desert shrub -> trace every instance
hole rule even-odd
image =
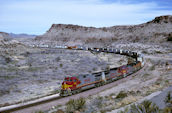
[[[160,111],[159,107],[155,105],[155,104],[150,101],[144,100],[146,101],[144,101],[140,104],[136,105],[136,104],[131,105],[129,111],[128,109],[127,107],[124,111],[117,112],[120,113],[160,113]]]
[[[45,113],[42,111],[37,111],[34,113]]]
[[[166,102],[166,107],[163,109],[159,109],[159,107],[155,104],[150,101],[146,100],[141,103],[137,105],[135,104],[131,105],[129,111],[127,107],[124,111],[117,112],[120,113],[172,113],[172,99],[170,91],[169,91],[167,95],[164,100],[165,104]]]
[[[129,111],[128,107],[123,110],[125,111],[121,111],[117,113],[129,113]]]
[[[74,113],[75,111],[79,111],[83,109],[85,106],[86,100],[85,99],[81,97],[82,98],[80,98],[76,100],[73,99],[69,100],[66,104],[66,112],[69,113]]]
[[[143,54],[147,54],[148,52],[144,50],[142,52]]]
[[[94,99],[93,104],[94,105],[98,108],[101,108],[103,104],[103,97],[96,97],[98,98]]]
[[[156,85],[160,85],[161,84],[163,80],[162,77],[159,77],[155,82]]]
[[[172,36],[168,36],[170,37],[167,37],[167,41],[172,41]]]
[[[98,69],[95,67],[94,66],[93,71],[96,71]]]
[[[172,23],[172,17],[168,19],[170,20],[169,21]]]
[[[119,40],[115,37],[112,37],[111,39],[113,42]]]
[[[41,68],[37,67],[30,67],[26,70],[30,72],[32,72],[37,71]]]
[[[101,29],[105,32],[107,32],[107,29],[104,27]]]
[[[172,33],[169,33],[167,37],[167,41],[172,41]]]
[[[140,42],[138,41],[142,38],[139,38],[137,35],[133,41],[135,43],[136,42]]]
[[[26,51],[23,55],[26,57],[28,57],[31,53],[27,51],[27,53]]]
[[[62,59],[59,57],[58,56],[55,60],[57,61],[55,62],[58,62]]]
[[[60,67],[63,67],[63,64],[60,64]]]
[[[163,113],[172,113],[172,97],[170,91],[169,91],[167,95],[164,100],[164,101],[166,105],[167,106],[163,109]]]
[[[58,110],[56,110],[58,111],[54,113],[64,113],[64,111],[60,109]]]
[[[128,64],[132,63],[134,61],[133,58],[128,57]]]
[[[172,108],[168,107],[166,107],[162,110],[163,112],[161,113],[172,113]]]
[[[100,110],[100,113],[106,113],[106,111],[104,110]]]
[[[11,58],[7,57],[5,59],[6,63],[10,63],[12,61]]]
[[[154,23],[159,23],[161,19],[160,17],[156,17],[154,20]]]
[[[155,70],[155,66],[154,64],[151,68],[150,66],[150,71],[151,71]]]
[[[167,19],[166,21],[165,19],[164,23],[168,23]]]
[[[158,54],[162,54],[162,52],[160,51],[154,51]]]
[[[112,93],[108,96],[114,96],[115,94],[116,93]]]
[[[0,96],[5,95],[10,93],[10,91],[6,89],[2,90],[0,90]]]
[[[142,78],[146,78],[147,77],[151,75],[149,73],[145,73],[142,77]]]
[[[136,92],[132,90],[133,91],[129,91],[128,94],[131,95],[136,95],[137,93]]]
[[[131,105],[130,112],[133,113],[159,113],[160,110],[159,110],[158,106],[157,106],[150,101],[146,101],[148,100],[144,101],[140,104],[136,105],[134,104],[135,105]]]
[[[116,97],[116,99],[121,99],[127,97],[127,93],[123,91],[120,91]]]
[[[170,92],[171,91],[169,91],[164,101],[166,104],[171,104],[172,106],[172,98]]]
[[[106,71],[110,70],[110,66],[109,65],[105,67],[107,68],[104,70],[108,70]]]

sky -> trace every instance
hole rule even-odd
[[[13,33],[20,34],[18,33],[23,33],[39,35],[43,34],[50,28],[52,24],[70,24],[86,26],[99,27],[106,27],[118,25],[132,25],[144,23],[153,19],[158,16],[165,15],[172,15],[172,0],[0,0],[0,31],[4,32]]]

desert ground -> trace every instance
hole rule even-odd
[[[30,38],[19,36],[19,38],[10,37],[9,33],[0,32],[0,107],[23,102],[47,96],[48,95],[59,93],[60,86],[65,76],[69,76],[97,72],[109,68],[116,67],[128,63],[128,58],[124,56],[111,54],[99,53],[95,53],[84,51],[60,49],[46,48],[37,48],[32,45],[48,45],[51,47],[58,45],[70,45],[68,46],[78,45],[90,47],[108,47],[140,52],[144,55],[145,64],[146,68],[140,73],[131,77],[126,81],[96,94],[86,98],[86,106],[84,111],[85,113],[96,112],[118,112],[116,110],[124,107],[134,102],[138,102],[151,94],[162,90],[172,85],[172,20],[172,16],[168,15],[157,17],[155,19],[145,23],[137,25],[125,26],[116,26],[99,28],[79,26],[77,25],[53,24],[49,30],[42,35],[36,36],[31,36]],[[44,112],[54,112],[60,109],[65,111],[67,106],[63,105],[52,107],[52,109]],[[121,98],[117,98],[120,93],[126,95]]]

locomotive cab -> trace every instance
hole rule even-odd
[[[70,95],[71,91],[75,90],[76,88],[77,90],[77,85],[81,83],[80,82],[77,77],[65,77],[64,81],[62,83],[61,92],[61,96],[65,96]]]

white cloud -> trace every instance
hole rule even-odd
[[[18,32],[37,33],[41,34],[48,30],[50,26],[54,23],[75,24],[87,26],[93,26],[98,27],[107,26],[120,25],[133,24],[137,24],[145,22],[155,17],[156,16],[170,14],[170,10],[158,10],[157,8],[159,7],[156,3],[152,2],[148,3],[130,4],[123,4],[119,2],[113,3],[106,3],[100,0],[65,0],[67,1],[59,0],[47,0],[49,1],[41,0],[31,0],[29,1],[18,1],[6,4],[5,4],[0,8],[1,12],[0,17],[0,30],[8,30],[12,32]]]

